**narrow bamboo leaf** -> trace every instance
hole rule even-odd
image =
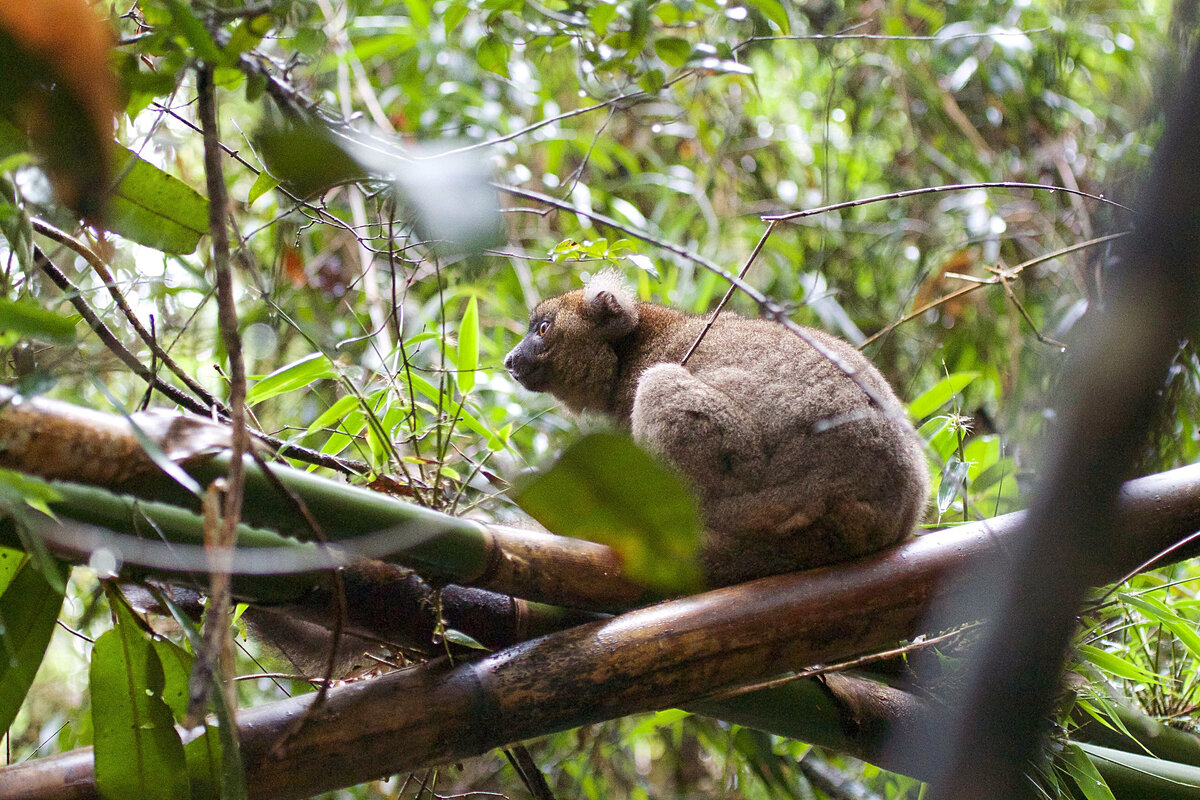
[[[1156,684],[1161,684],[1165,681],[1162,676],[1158,675],[1114,654],[1089,645],[1078,645],[1078,651],[1090,662],[1100,669],[1122,678],[1136,682]]]
[[[451,643],[473,649],[485,651],[490,649],[467,634],[452,628],[447,628],[443,634],[445,640]]]
[[[11,335],[16,338],[29,337],[46,341],[68,343],[75,339],[75,320],[47,310],[38,303],[29,299],[11,300],[0,298],[0,336]]]
[[[318,352],[284,366],[264,377],[248,390],[246,400],[247,405],[253,405],[279,395],[305,387],[320,379],[334,378],[337,374],[332,364],[326,356]]]
[[[456,377],[460,393],[467,394],[474,388],[476,381],[475,371],[478,365],[479,355],[479,328],[476,296],[471,296],[459,327],[458,340]]]
[[[1161,624],[1173,633],[1190,652],[1194,658],[1200,658],[1200,635],[1196,631],[1193,623],[1178,615],[1159,601],[1154,598],[1123,593],[1119,595],[1122,601],[1139,609],[1150,619]]]
[[[488,448],[494,451],[503,450],[509,434],[494,431],[483,422],[461,407],[456,407],[461,424],[470,430],[486,439]]]
[[[32,560],[21,561],[14,551],[3,550],[5,563],[20,563],[0,597],[0,730],[7,730],[15,717],[42,661],[53,632],[64,595],[62,589],[65,579],[65,571],[61,572],[57,583],[48,580]]]
[[[1115,800],[1114,796],[1106,783],[1092,762],[1079,746],[1072,743],[1067,745],[1062,752],[1061,760],[1066,770],[1087,800]]]
[[[343,421],[352,410],[358,406],[359,400],[355,395],[347,395],[340,398],[314,420],[305,431],[305,436],[334,427]]]
[[[933,387],[911,402],[909,406],[910,415],[915,419],[920,420],[931,414],[947,402],[979,376],[980,372],[957,372],[949,375],[941,380]]]
[[[114,159],[116,175],[123,176],[109,204],[109,216],[105,222],[112,231],[131,241],[168,253],[182,255],[194,252],[201,236],[208,232],[208,200],[182,181],[161,170],[125,148],[117,147]]]
[[[571,445],[552,467],[526,483],[516,495],[517,503],[552,532],[596,541],[611,546],[623,556],[628,577],[665,592],[685,592],[700,586],[701,572],[697,559],[700,525],[696,505],[685,483],[674,472],[648,455],[629,438],[610,433],[596,433],[583,438]]]
[[[147,633],[142,630],[124,603],[113,593],[110,598],[117,617],[117,625],[96,641],[89,673],[95,743],[94,750],[96,786],[102,796],[110,800],[151,800],[189,797],[190,789],[183,746],[175,729],[170,709],[163,698],[164,678],[163,667]]]

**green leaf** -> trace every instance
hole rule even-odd
[[[359,403],[359,398],[353,395],[347,395],[340,398],[314,420],[305,431],[305,436],[318,432],[322,432],[341,423]]]
[[[249,406],[260,403],[270,398],[308,386],[317,380],[335,378],[337,373],[332,364],[324,354],[317,352],[277,369],[256,383],[247,391],[246,402]]]
[[[474,388],[476,381],[476,370],[479,360],[479,328],[476,296],[471,296],[459,327],[457,355],[457,370],[455,374],[460,393],[466,395]]]
[[[239,55],[259,45],[264,37],[274,25],[274,19],[268,12],[251,17],[245,17],[235,26],[231,33],[228,41],[223,49],[227,58],[234,60]]]
[[[463,2],[452,2],[446,9],[442,15],[444,30],[447,37],[458,28],[469,12],[469,6]]]
[[[202,21],[194,15],[188,5],[180,0],[165,0],[165,4],[170,9],[174,23],[174,30],[179,32],[183,38],[194,50],[197,57],[211,64],[229,66],[232,62],[218,47]]]
[[[248,194],[247,205],[253,205],[255,201],[265,193],[273,189],[279,185],[279,181],[264,170],[257,177]]]
[[[611,22],[616,16],[618,12],[618,8],[616,3],[598,2],[588,9],[587,14],[590,24],[594,32],[598,35],[603,35]]]
[[[69,318],[45,309],[38,303],[29,299],[11,300],[0,298],[0,334],[8,334],[17,338],[28,337],[52,342],[67,343],[74,341],[75,321]]]
[[[595,433],[572,444],[551,468],[527,482],[516,494],[517,503],[552,532],[607,544],[622,555],[628,577],[663,592],[686,592],[698,588],[702,582],[698,559],[700,520],[693,496],[684,481],[666,466],[657,461],[626,437],[611,433]]]
[[[1157,684],[1164,684],[1164,678],[1156,673],[1150,671],[1112,653],[1092,646],[1080,644],[1077,649],[1088,661],[1103,671],[1134,682]]]
[[[779,0],[746,0],[746,4],[755,9],[778,28],[785,35],[791,32],[790,21],[785,5]]]
[[[639,87],[648,94],[655,94],[662,88],[665,83],[665,76],[662,70],[656,69],[650,69],[643,74],[638,80]]]
[[[32,559],[22,559],[14,550],[1,550],[7,572],[14,563],[18,565],[0,598],[0,730],[7,730],[12,723],[41,664],[53,632],[64,595],[62,589],[67,571],[60,565],[57,586],[44,575]]]
[[[208,203],[206,198],[181,181],[144,160],[126,148],[116,147],[115,174],[122,178],[109,202],[109,215],[106,220],[109,229],[129,240],[167,253],[183,255],[194,252],[201,236],[208,232]]]
[[[1140,610],[1151,620],[1161,624],[1173,633],[1190,652],[1193,658],[1200,658],[1200,635],[1196,631],[1192,622],[1183,618],[1171,610],[1158,600],[1147,596],[1135,596],[1130,594],[1122,593],[1118,595],[1122,601]]]
[[[944,378],[933,387],[911,402],[909,406],[909,413],[915,419],[920,420],[933,413],[978,377],[981,373],[972,371],[953,373]]]
[[[207,726],[205,731],[184,746],[186,764],[191,786],[191,800],[221,800],[222,762],[219,738],[216,730]]]
[[[491,650],[472,637],[456,629],[448,628],[442,633],[447,642],[472,649],[486,651]]]
[[[509,76],[508,67],[509,47],[502,39],[492,33],[481,39],[476,49],[476,62],[481,68],[505,77]]]
[[[1061,762],[1072,779],[1077,785],[1087,800],[1115,800],[1114,796],[1095,766],[1079,746],[1073,743],[1068,743],[1064,748],[1061,755]]]
[[[171,711],[163,698],[164,678],[163,667],[148,635],[115,592],[109,592],[110,601],[117,618],[116,626],[96,640],[89,672],[95,742],[94,752],[96,788],[107,799],[169,800],[191,796],[183,745],[175,729]]]
[[[26,553],[15,549],[0,547],[0,596],[5,591],[24,564],[26,557]]]
[[[692,46],[687,40],[676,37],[663,37],[656,40],[654,44],[655,52],[662,61],[673,67],[678,67],[686,63],[692,52]]]
[[[268,121],[256,131],[254,142],[258,153],[272,176],[296,195],[303,198],[322,192],[337,184],[361,180],[367,177],[368,172],[352,151],[357,147],[349,138],[334,136],[327,127],[311,120],[282,125]]]
[[[164,680],[162,695],[163,700],[169,707],[174,718],[181,721],[185,718],[189,699],[189,686],[194,657],[180,646],[169,640],[162,638],[154,638],[151,643],[158,657],[163,670]]]

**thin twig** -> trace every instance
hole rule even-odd
[[[230,378],[231,455],[223,502],[221,525],[213,549],[225,566],[235,548],[244,494],[244,455],[249,448],[245,411],[246,377],[230,261],[227,214],[227,192],[224,180],[216,106],[216,92],[213,80],[214,65],[202,63],[197,66],[198,112],[203,135],[205,176],[209,199],[209,222],[214,272],[217,289],[218,324],[228,359]],[[213,607],[206,622],[223,633],[219,650],[223,666],[232,666],[232,638],[230,632],[231,591],[228,569],[211,571]],[[236,711],[236,694],[231,680],[232,670],[222,669],[222,677],[230,713]],[[218,640],[215,633],[209,637],[209,659],[216,657],[211,649]]]
[[[652,96],[645,91],[637,90],[588,106],[583,107],[541,120],[515,132],[480,142],[426,156],[412,156],[416,160],[423,160],[455,155],[489,147],[517,139],[544,127],[560,122],[567,119],[625,103],[648,99]],[[664,82],[659,92],[692,75],[694,71],[688,70]]]
[[[920,195],[988,188],[1023,188],[1065,193],[1095,200],[1132,213],[1132,209],[1103,196],[1061,186],[1023,182],[1000,181],[944,185],[906,190],[809,209],[779,214],[763,215],[761,219],[768,222],[775,221],[790,221],[815,215],[885,201]]]
[[[999,279],[979,279],[971,278],[977,282],[944,295],[921,306],[910,313],[886,326],[865,340],[858,348],[861,349],[905,323],[920,316],[929,310],[959,297],[977,290],[983,287],[999,283]],[[1104,243],[1129,235],[1129,230],[1094,238],[1059,249],[1019,264],[1007,272],[1014,277],[1027,268],[1082,249]]]
[[[162,363],[210,408],[216,408],[221,414],[228,415],[228,409],[201,385],[158,344],[155,338],[143,325],[117,286],[113,276],[107,265],[100,256],[83,242],[43,220],[31,216],[30,222],[36,232],[70,249],[83,258],[101,279],[117,306],[156,359]]]
[[[958,636],[984,623],[976,621],[966,624],[940,635],[912,642],[893,648],[868,654],[834,664],[811,667],[773,680],[739,686],[703,697],[699,702],[711,702],[729,699],[756,691],[776,688],[801,679],[856,669],[865,665],[891,659],[912,652],[922,650]]]
[[[704,327],[681,360],[679,365],[684,366],[715,322],[737,288],[736,284],[732,283],[710,316]],[[776,224],[774,221],[769,224],[738,275],[739,280],[743,280],[771,234]]]
[[[846,33],[767,36],[757,36],[751,37],[733,47],[733,53],[754,43],[777,41],[823,41],[828,40],[837,41],[854,40],[877,41],[925,41],[937,43],[970,39],[998,38],[1025,35],[1049,31],[1049,26],[1031,29],[980,32],[946,35],[897,35],[875,34],[852,34]]]

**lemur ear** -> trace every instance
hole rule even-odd
[[[637,323],[637,313],[635,308],[631,313],[616,295],[609,291],[603,290],[596,293],[588,304],[589,315],[598,332],[605,338],[618,338],[627,334],[633,330]]]
[[[639,318],[635,295],[620,275],[613,270],[606,270],[593,277],[588,283],[584,291],[585,313],[602,337],[610,339],[618,338],[631,332],[636,327]]]

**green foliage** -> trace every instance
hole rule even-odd
[[[551,467],[517,488],[516,502],[551,532],[599,542],[615,549],[621,556],[630,577],[665,594],[681,594],[696,590],[703,582],[698,560],[700,521],[696,503],[683,480],[669,468],[653,459],[629,438],[607,433],[594,433],[571,444]]]
[[[31,216],[85,239],[161,347],[217,397],[228,396],[226,355],[216,330],[201,142],[193,113],[197,59],[215,65],[243,333],[255,424],[289,442],[365,463],[369,473],[390,476],[412,502],[504,520],[522,515],[508,489],[526,465],[563,457],[516,496],[555,530],[611,541],[644,579],[678,589],[694,577],[694,520],[677,485],[628,443],[584,436],[598,426],[514,385],[499,366],[538,298],[579,286],[579,274],[612,267],[636,279],[639,295],[704,314],[727,288],[699,259],[737,272],[765,232],[760,216],[943,184],[1002,180],[1064,185],[1127,200],[1157,134],[1156,94],[1196,31],[1164,3],[846,3],[466,0],[334,4],[292,0],[253,16],[175,0],[150,0],[111,12],[121,113],[111,175],[95,176],[101,145],[73,94],[47,108],[51,139],[0,120],[0,346],[4,380],[93,407],[138,406],[146,385],[78,323],[71,301],[88,302],[122,345],[166,380],[174,379],[108,302],[103,279],[57,243],[33,234]],[[937,501],[929,525],[984,518],[1023,506],[1057,379],[1069,354],[1034,334],[1068,342],[1079,315],[1103,296],[1101,247],[1048,259],[998,281],[996,271],[1131,224],[1121,209],[1060,192],[996,188],[920,195],[844,208],[775,226],[745,278],[801,321],[862,344],[897,387],[926,441]],[[802,746],[667,712],[548,740],[540,754],[563,797],[806,796]],[[1090,687],[1080,708],[1110,720],[1117,700],[1193,726],[1199,649],[1193,566],[1141,576],[1099,611],[1080,654]],[[151,641],[118,609],[117,635],[103,634],[91,663],[111,679],[113,641],[131,649],[155,724],[143,733],[178,769],[180,756],[165,734],[187,653]],[[1193,347],[1182,348],[1143,467],[1148,472],[1200,456],[1200,367]],[[54,61],[15,59],[0,45],[0,117],[54,81]],[[233,762],[204,757],[231,747],[205,734],[185,748],[195,797],[227,791]],[[50,701],[57,689],[35,684],[9,735],[15,758],[34,752]],[[109,189],[107,214],[86,230],[49,178]],[[1059,791],[1106,798],[1081,750],[1064,750]],[[0,481],[4,511],[19,520],[52,499],[16,475]],[[66,590],[81,609],[70,617],[95,635],[104,617],[77,570]],[[917,796],[913,784],[830,758],[889,798]],[[65,294],[34,268],[34,244],[78,285]],[[100,696],[97,719],[142,708],[127,690]],[[8,674],[34,675],[45,648],[28,646]],[[98,754],[131,745],[104,724],[96,728]],[[89,741],[87,721],[74,720],[58,747]],[[47,575],[51,562],[42,551],[21,580]],[[512,793],[514,776],[477,783]],[[735,294],[731,308],[753,315],[754,304]],[[272,690],[243,687],[252,702]]]
[[[133,242],[174,255],[182,255],[194,252],[202,236],[209,232],[208,201],[184,182],[154,166],[129,150],[117,147],[114,169],[120,178],[109,204],[108,225],[112,231]]]
[[[33,680],[54,631],[63,599],[62,583],[66,576],[60,573],[57,583],[46,579],[33,560],[5,548],[0,548],[0,583],[3,587],[0,596],[0,729],[8,729],[18,712]]]
[[[190,795],[183,745],[175,729],[171,711],[164,697],[165,684],[163,666],[148,634],[144,632],[122,601],[112,604],[120,624],[97,640],[91,663],[90,676],[93,722],[96,731],[95,762],[96,786],[103,796],[117,800],[125,798],[178,798]]]

